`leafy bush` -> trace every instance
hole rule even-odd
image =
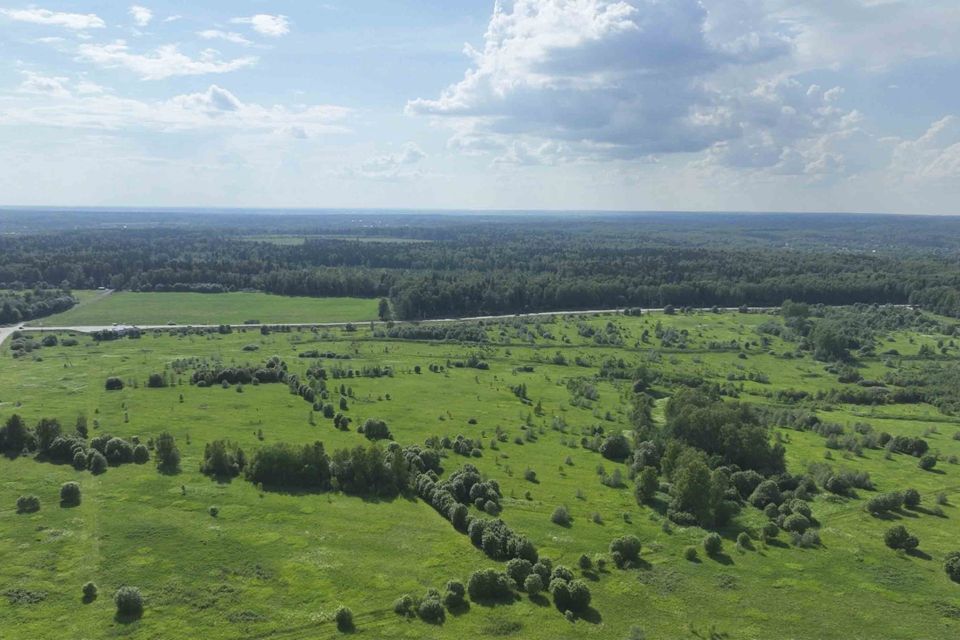
[[[810,526],[810,519],[799,513],[795,513],[786,517],[783,522],[782,527],[786,531],[794,533],[803,534]]]
[[[18,497],[16,504],[17,513],[33,513],[40,510],[40,501],[38,497],[34,495],[23,495]]]
[[[105,390],[110,391],[122,390],[124,387],[124,383],[120,378],[116,377],[108,377],[105,382]]]
[[[531,574],[533,566],[529,560],[518,558],[514,558],[507,562],[505,569],[506,575],[511,578],[518,588],[523,585],[527,577]]]
[[[523,585],[524,589],[530,596],[534,596],[540,593],[543,589],[543,581],[539,574],[531,573],[525,580]],[[960,566],[959,562],[957,566]]]
[[[932,470],[936,466],[937,462],[937,458],[933,455],[928,454],[921,457],[918,463],[919,468],[927,471]]]
[[[98,592],[98,588],[96,584],[91,581],[84,584],[82,588],[83,599],[88,602],[94,600],[97,596]]]
[[[893,549],[913,550],[919,545],[919,541],[915,536],[911,535],[903,525],[897,525],[887,530],[884,536],[884,541],[887,546]]]
[[[217,440],[205,445],[203,461],[200,468],[201,473],[209,476],[221,478],[230,478],[239,475],[246,465],[246,458],[244,452],[234,443],[224,440]]]
[[[438,597],[431,596],[422,600],[418,608],[418,614],[421,619],[429,623],[438,624],[442,623],[445,619],[445,610]]]
[[[133,462],[137,464],[144,464],[149,461],[149,451],[146,446],[142,444],[139,444],[134,447],[133,452]]]
[[[118,589],[114,596],[114,601],[117,609],[117,613],[122,616],[137,616],[141,614],[143,610],[143,600],[141,592],[139,588],[131,586],[123,586]]]
[[[631,562],[636,562],[639,558],[641,547],[641,541],[633,534],[613,539],[609,546],[610,554],[618,553],[622,563]]]
[[[568,509],[565,505],[559,505],[553,512],[551,516],[551,521],[555,524],[562,526],[570,526],[572,519]]]
[[[104,454],[110,464],[118,465],[133,462],[133,447],[131,443],[117,437],[110,439],[106,444],[104,450]]]
[[[755,507],[762,509],[771,504],[779,505],[782,501],[782,495],[778,486],[773,480],[766,480],[759,484],[750,495],[748,501]]]
[[[449,609],[455,609],[462,606],[465,602],[465,595],[466,591],[463,583],[457,580],[450,580],[446,584],[442,602]]]
[[[71,481],[63,484],[60,490],[60,496],[61,504],[67,506],[74,506],[80,504],[81,498],[81,492],[80,485],[76,482]]]
[[[370,418],[365,421],[358,431],[364,434],[367,439],[371,440],[392,439],[392,435],[386,423],[381,420]]]
[[[720,553],[722,549],[722,540],[718,533],[710,533],[705,536],[702,543],[705,551],[708,555],[712,556]]]
[[[915,489],[911,489],[904,490],[903,495],[903,502],[904,506],[911,508],[917,507],[921,501],[920,493]]]
[[[167,473],[172,473],[178,471],[180,464],[180,452],[175,443],[174,437],[168,432],[163,432],[157,438],[155,444],[155,453],[157,468],[161,471]]]
[[[696,546],[687,546],[684,550],[683,555],[684,559],[692,562],[697,560],[698,554]]]
[[[108,467],[108,463],[106,457],[98,451],[92,451],[89,455],[87,461],[87,467],[93,475],[99,475],[106,472]]]
[[[476,601],[505,599],[512,595],[510,580],[507,575],[494,569],[487,568],[475,571],[471,576],[468,582],[467,589],[470,599]]]
[[[899,492],[888,492],[890,493],[879,494],[869,499],[865,507],[868,512],[872,514],[880,514],[899,509],[903,506],[904,500],[903,494]]]
[[[403,615],[404,617],[411,618],[415,616],[415,602],[412,596],[405,594],[397,599],[394,604],[394,612],[399,615]]]
[[[341,604],[336,610],[334,618],[339,631],[343,632],[347,632],[354,629],[353,615],[351,610]]]
[[[944,566],[945,571],[950,579],[956,582],[960,583],[960,551],[953,551],[946,554]]]

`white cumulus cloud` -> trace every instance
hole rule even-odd
[[[149,8],[139,5],[132,5],[129,9],[129,13],[137,26],[142,27],[146,27],[153,20],[153,12]]]
[[[249,46],[253,44],[250,40],[238,33],[214,29],[209,29],[198,32],[197,35],[202,38],[208,40],[221,40],[245,46]]]
[[[59,12],[38,8],[29,8],[27,9],[0,9],[0,14],[12,20],[22,22],[44,25],[58,26],[74,30],[81,30],[103,28],[107,25],[100,17],[93,13],[86,14]]]
[[[175,76],[184,76],[227,73],[251,66],[257,62],[257,58],[251,56],[222,60],[217,52],[209,49],[202,52],[199,57],[194,58],[179,51],[177,45],[164,45],[147,54],[138,54],[131,51],[125,41],[119,40],[108,44],[83,43],[78,47],[79,58],[107,68],[125,68],[139,75],[145,80],[157,80]]]
[[[235,24],[245,24],[249,25],[257,32],[263,35],[273,37],[279,37],[288,34],[290,30],[290,23],[288,18],[283,15],[257,14],[249,17],[237,17],[230,21]]]

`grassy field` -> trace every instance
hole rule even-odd
[[[0,360],[0,420],[18,412],[30,423],[52,416],[71,426],[79,414],[88,416],[93,434],[147,438],[169,429],[184,455],[180,475],[160,475],[152,464],[115,467],[99,477],[27,458],[0,459],[0,567],[0,627],[5,638],[323,638],[340,636],[330,618],[340,603],[353,609],[360,638],[732,638],[888,639],[943,638],[960,636],[960,586],[949,581],[942,568],[944,554],[959,548],[960,467],[941,462],[934,473],[921,471],[912,457],[867,449],[861,457],[833,452],[834,464],[869,471],[879,491],[918,488],[928,508],[939,491],[948,494],[942,516],[915,510],[894,516],[920,538],[922,555],[903,555],[884,547],[883,533],[891,524],[862,510],[869,491],[854,499],[813,499],[823,545],[813,550],[755,540],[764,515],[748,506],[724,532],[725,554],[689,563],[682,550],[703,540],[704,530],[669,525],[659,509],[636,505],[630,481],[620,490],[600,484],[599,470],[626,469],[577,444],[583,429],[602,424],[608,433],[629,429],[624,394],[630,383],[596,379],[600,363],[611,356],[667,374],[695,374],[724,385],[732,374],[754,374],[760,382],[734,382],[743,401],[767,404],[776,389],[825,390],[842,385],[810,356],[784,358],[794,347],[775,337],[762,349],[756,328],[772,316],[706,313],[672,316],[561,318],[488,324],[485,345],[375,338],[368,329],[196,335],[149,332],[139,339],[100,343],[79,334],[79,345],[46,347],[15,361],[5,347]],[[606,554],[611,538],[634,533],[644,542],[641,568],[585,574],[593,596],[591,613],[571,624],[546,600],[519,594],[513,604],[476,605],[436,626],[394,615],[392,602],[403,593],[419,594],[483,567],[498,567],[419,498],[372,501],[342,495],[262,492],[242,479],[217,484],[198,472],[205,442],[228,437],[250,452],[264,443],[324,441],[328,451],[366,442],[353,428],[371,416],[386,420],[398,444],[421,444],[432,435],[490,438],[499,426],[509,439],[475,459],[449,453],[443,463],[447,475],[468,461],[502,485],[505,523],[534,541],[541,555],[575,569],[580,554]],[[150,373],[170,371],[172,360],[195,357],[240,364],[280,355],[297,374],[315,361],[296,354],[315,349],[351,356],[343,366],[390,365],[392,377],[349,379],[351,430],[342,433],[284,385],[196,388],[183,376],[168,388],[146,388]],[[162,315],[179,307],[170,301],[147,312],[141,303],[170,295],[197,305],[239,301],[211,322],[263,319],[287,303],[303,315],[286,321],[361,320],[344,314],[376,313],[375,302],[308,301],[249,295],[119,294],[77,310],[75,323],[172,321],[201,322],[218,307],[185,307],[190,319]],[[943,457],[960,454],[959,422],[926,405],[834,406],[822,416],[845,425],[863,420],[893,434],[923,435]],[[776,428],[787,448],[788,470],[797,473],[825,458],[824,438],[815,433]],[[144,616],[131,624],[115,620],[111,593],[122,584],[141,586],[147,601]],[[565,380],[588,378],[600,394],[589,406],[573,406]],[[641,340],[658,325],[686,333],[685,348],[668,348]],[[888,341],[906,355],[942,336],[894,332]],[[84,502],[74,509],[58,506],[58,487],[70,479],[81,483]],[[582,335],[585,325],[605,332],[609,323],[619,329],[623,344],[603,346]],[[43,508],[32,515],[14,513],[17,495],[38,494]],[[544,415],[536,415],[509,390],[522,381]],[[489,363],[489,370],[446,367],[472,353]],[[561,503],[574,515],[569,529],[551,523],[550,514]],[[881,377],[885,366],[879,357],[863,359],[863,376]],[[100,585],[100,598],[83,604],[79,588],[89,579]],[[755,536],[754,550],[737,550],[733,541],[741,530]],[[535,425],[537,441],[515,443],[524,423]],[[108,375],[128,381],[123,392],[104,391]],[[536,470],[537,483],[524,479],[526,469]],[[562,417],[567,431],[551,428]],[[744,348],[719,347],[734,340]]]
[[[267,323],[282,322],[299,323],[354,322],[371,320],[377,318],[377,300],[355,298],[318,298],[277,296],[263,293],[226,293],[222,294],[117,292],[109,295],[91,296],[82,291],[81,304],[66,312],[31,322],[32,326],[80,326],[122,324],[238,324],[251,320]]]

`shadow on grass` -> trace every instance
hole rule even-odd
[[[464,600],[463,602],[457,605],[450,607],[448,607],[448,611],[452,616],[457,617],[461,616],[469,612],[471,607],[468,601]]]
[[[549,599],[542,594],[530,595],[529,598],[530,602],[540,607],[549,607],[550,603]]]
[[[473,602],[479,606],[491,608],[498,606],[511,605],[520,600],[520,596],[512,593],[510,594],[492,598],[485,597],[472,599]]]
[[[708,556],[714,561],[726,566],[733,565],[734,563],[733,559],[727,554],[723,552],[718,553]]]
[[[917,558],[924,560],[932,560],[932,557],[928,554],[918,549],[911,549],[906,552],[909,556]]]
[[[143,615],[143,611],[132,613],[122,613],[118,611],[115,615],[114,618],[115,621],[120,624],[127,625],[134,623],[140,620]]]
[[[596,572],[591,570],[583,570],[582,573],[583,577],[593,582],[597,582],[600,578]]]
[[[93,594],[87,595],[86,594],[82,596],[81,601],[84,604],[90,604],[96,600],[98,596],[97,594]]]
[[[603,619],[601,614],[594,607],[588,607],[579,613],[577,617],[591,624],[600,624]]]

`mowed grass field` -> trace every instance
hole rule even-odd
[[[359,638],[714,638],[907,639],[960,637],[960,586],[949,581],[942,568],[944,554],[960,548],[960,466],[940,462],[935,472],[920,471],[915,458],[869,450],[858,458],[833,451],[832,465],[869,471],[878,491],[918,488],[928,509],[939,491],[949,496],[941,516],[917,510],[895,516],[920,538],[921,556],[901,555],[883,546],[883,534],[893,521],[876,519],[862,510],[870,491],[854,499],[813,499],[823,546],[812,550],[792,547],[784,536],[765,546],[757,540],[764,515],[748,506],[723,533],[724,554],[690,563],[681,556],[686,545],[699,545],[705,531],[669,525],[659,511],[635,502],[631,482],[619,490],[601,484],[599,471],[627,470],[578,444],[583,430],[601,424],[608,433],[629,429],[624,398],[630,383],[595,379],[602,360],[612,357],[670,374],[695,374],[724,385],[730,374],[763,374],[768,382],[736,382],[742,401],[765,403],[776,389],[824,390],[837,386],[836,376],[808,356],[784,358],[794,348],[773,337],[768,349],[759,348],[756,328],[772,316],[706,313],[674,316],[567,318],[489,324],[485,345],[374,338],[366,325],[351,333],[339,329],[262,334],[254,330],[205,335],[148,332],[141,338],[99,343],[79,334],[76,347],[46,347],[15,361],[5,347],[0,358],[0,420],[19,412],[31,425],[42,417],[56,417],[68,428],[80,413],[88,417],[92,436],[105,433],[144,440],[168,429],[183,452],[182,473],[161,476],[152,465],[123,465],[98,476],[28,459],[0,459],[0,625],[3,638],[338,638],[331,616],[340,603],[353,609]],[[534,542],[541,556],[575,569],[580,554],[603,554],[614,537],[634,533],[643,541],[642,567],[583,575],[593,595],[591,615],[570,623],[549,603],[520,593],[512,604],[472,605],[440,626],[402,619],[391,611],[394,600],[405,592],[418,595],[484,567],[498,567],[428,505],[413,497],[378,502],[340,495],[263,492],[241,478],[220,484],[198,473],[205,442],[228,437],[249,453],[264,443],[324,441],[328,451],[367,442],[354,428],[369,416],[386,420],[398,444],[422,444],[428,436],[469,436],[489,442],[498,426],[508,434],[508,440],[472,459],[449,452],[443,463],[446,475],[469,461],[502,486],[505,523]],[[146,389],[149,374],[168,371],[173,360],[194,357],[239,364],[260,362],[276,353],[299,375],[317,360],[296,355],[314,349],[350,356],[350,360],[323,360],[325,366],[389,365],[393,377],[348,379],[351,429],[342,433],[284,385],[196,388],[183,376],[170,388]],[[960,454],[959,421],[925,405],[887,405],[874,409],[837,405],[821,417],[846,425],[863,420],[893,434],[923,435],[944,456]],[[788,470],[798,473],[826,457],[823,436],[776,428],[787,447]],[[111,594],[121,585],[139,585],[146,598],[145,614],[132,624],[115,621]],[[687,332],[686,349],[664,348],[640,339],[658,325]],[[591,406],[573,406],[565,381],[587,377],[600,393]],[[580,335],[584,323],[604,332],[609,323],[620,330],[624,344],[604,347]],[[80,481],[84,502],[74,509],[58,506],[58,487],[67,480]],[[904,355],[941,338],[898,332],[888,338]],[[21,494],[38,494],[43,507],[35,514],[15,514],[14,503]],[[551,523],[550,514],[560,504],[568,506],[574,518],[569,529]],[[489,363],[489,370],[446,367],[472,353]],[[81,586],[90,579],[99,585],[101,596],[89,605],[81,601]],[[741,530],[754,535],[754,550],[737,550],[733,541]],[[103,390],[108,375],[134,382],[118,393]],[[880,358],[864,360],[864,377],[883,377]],[[510,392],[521,381],[543,416]],[[538,433],[536,442],[514,442],[528,420]],[[719,348],[732,340],[753,343],[743,349]],[[554,418],[563,418],[567,432],[552,429]],[[536,483],[523,479],[527,468],[537,472]]]
[[[31,322],[31,326],[97,326],[118,324],[156,325],[169,323],[184,324],[238,324],[254,320],[265,323],[310,323],[355,322],[377,319],[377,300],[356,298],[320,298],[279,296],[262,293],[244,292],[212,294],[169,292],[159,293],[118,292],[107,295],[91,296],[83,292],[81,304],[66,312]]]

